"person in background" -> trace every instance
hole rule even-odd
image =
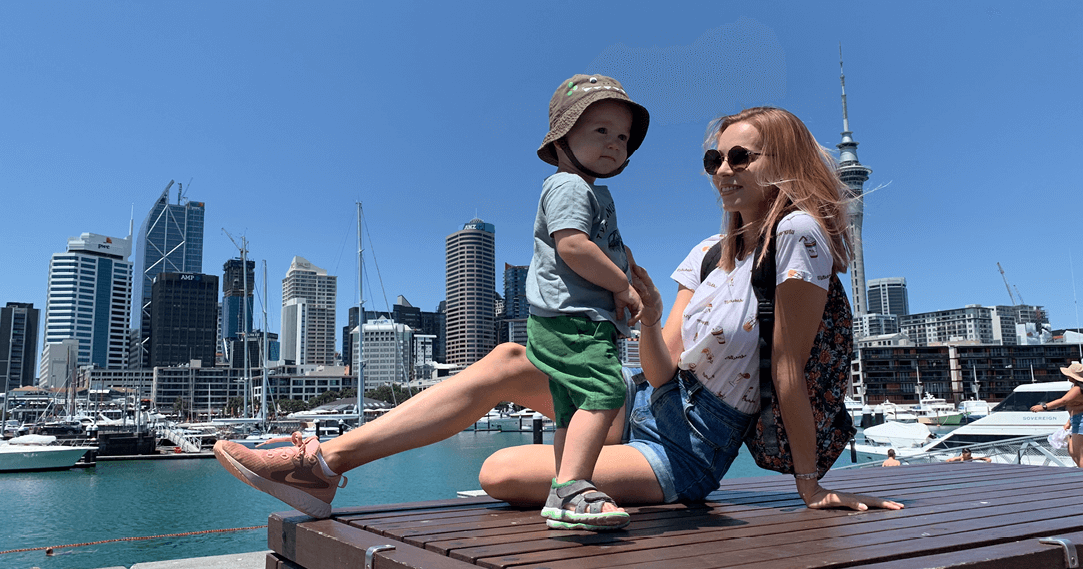
[[[1065,395],[1053,401],[1036,405],[1030,408],[1032,412],[1047,411],[1064,407],[1070,414],[1069,424],[1071,432],[1068,443],[1069,453],[1077,467],[1083,466],[1083,436],[1081,432],[1081,422],[1083,422],[1083,365],[1079,362],[1073,362],[1070,366],[1060,368],[1061,373],[1065,375],[1073,385]]]
[[[888,449],[888,458],[883,461],[882,467],[901,466],[901,462],[896,459],[896,454],[894,449]]]
[[[950,458],[945,462],[965,462],[980,461],[989,463],[992,461],[990,457],[973,457],[970,448],[964,448],[959,456]]]

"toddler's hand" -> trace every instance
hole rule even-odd
[[[634,287],[630,286],[623,291],[617,293],[613,293],[615,304],[615,312],[618,319],[622,318],[626,307],[629,314],[628,325],[633,327],[640,318],[643,308],[643,304],[639,294]]]

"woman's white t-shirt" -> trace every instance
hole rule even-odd
[[[702,260],[708,250],[722,238],[718,234],[704,240],[692,250],[671,276],[677,283],[695,292],[684,311],[681,332],[684,349],[678,363],[679,367],[693,372],[705,386],[739,411],[751,414],[759,409],[759,370],[757,304],[751,281],[753,253],[738,261],[730,273],[716,267],[701,284],[700,279]],[[798,211],[785,216],[777,226],[776,263],[776,285],[794,277],[828,290],[833,262],[828,242],[820,225],[809,214]]]

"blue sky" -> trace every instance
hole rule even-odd
[[[553,170],[534,154],[547,128],[547,101],[560,81],[577,72],[612,74],[653,114],[649,135],[625,172],[610,181],[625,241],[671,299],[677,287],[667,277],[695,242],[719,230],[721,213],[701,166],[702,140],[709,119],[762,103],[785,107],[801,117],[822,144],[834,150],[842,129],[838,42],[843,44],[850,123],[862,162],[872,168],[865,205],[864,250],[867,278],[906,277],[912,312],[1011,303],[996,262],[1026,303],[1046,306],[1055,329],[1078,325],[1075,288],[1083,295],[1083,249],[1080,245],[1083,166],[1083,5],[1077,1],[852,3],[760,2],[304,2],[35,2],[11,0],[0,3],[0,236],[0,302],[32,302],[44,311],[49,257],[82,231],[124,237],[134,206],[136,228],[170,179],[184,184],[190,199],[207,203],[203,272],[217,274],[236,250],[222,230],[249,238],[251,258],[268,264],[270,330],[279,330],[281,281],[293,256],[302,256],[339,277],[339,328],[357,298],[355,204],[363,201],[366,221],[366,306],[381,310],[399,295],[428,311],[444,298],[444,238],[476,216],[497,226],[498,289],[504,263],[527,265],[540,182]]]

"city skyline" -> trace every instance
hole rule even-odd
[[[266,301],[271,331],[280,330],[280,293],[274,285],[298,255],[340,277],[336,325],[357,302],[355,201],[366,206],[366,310],[387,310],[399,294],[424,311],[434,311],[444,295],[444,238],[474,217],[497,226],[495,264],[527,265],[539,182],[552,170],[533,155],[546,129],[545,105],[556,83],[577,71],[614,75],[652,114],[652,129],[628,169],[611,181],[625,239],[671,303],[676,288],[668,276],[689,248],[719,227],[721,217],[699,165],[704,127],[713,116],[760,104],[782,105],[803,119],[823,146],[834,151],[843,130],[837,43],[843,42],[849,124],[860,145],[860,160],[875,170],[865,185],[864,250],[867,279],[906,277],[912,313],[1010,302],[996,262],[1027,304],[1046,306],[1054,329],[1078,326],[1075,287],[1083,288],[1083,250],[1070,232],[1083,208],[1083,192],[1070,189],[1080,172],[1078,130],[1083,121],[1078,95],[1083,42],[1074,31],[1083,16],[1077,3],[1055,2],[1024,8],[1005,2],[964,5],[871,6],[844,18],[818,7],[783,3],[726,10],[713,3],[675,4],[665,15],[577,6],[582,18],[613,23],[572,42],[525,30],[557,28],[558,16],[528,7],[418,3],[408,7],[330,3],[304,8],[271,1],[256,13],[242,3],[225,2],[212,13],[177,3],[72,5],[59,14],[25,1],[0,4],[0,69],[9,79],[4,116],[8,135],[0,144],[7,204],[0,215],[4,238],[16,244],[0,252],[0,264],[11,269],[0,287],[0,302],[30,302],[44,314],[49,257],[63,240],[84,233],[125,236],[131,218],[141,220],[169,180],[182,184],[188,197],[207,204],[202,264],[216,269],[237,253],[225,232],[246,236],[260,283],[264,258],[272,285],[265,300],[257,289],[256,313]],[[158,21],[186,32],[178,37],[161,33]],[[937,19],[927,19],[923,6],[936,7]]]

